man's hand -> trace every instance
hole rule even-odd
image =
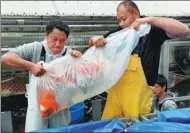
[[[78,58],[82,56],[82,53],[76,50],[72,50],[70,53],[71,56],[75,58]]]
[[[31,68],[31,72],[32,72],[34,76],[42,76],[46,71],[42,65],[40,64],[33,64]]]
[[[101,47],[105,46],[106,42],[107,43],[104,37],[93,37],[92,39],[94,40],[92,40],[95,47]]]
[[[136,30],[139,30],[139,26],[142,24],[149,23],[149,22],[151,18],[152,17],[146,17],[144,18],[139,18],[134,21],[131,25],[130,27]]]

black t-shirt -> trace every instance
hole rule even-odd
[[[165,40],[171,39],[166,35],[166,32],[162,29],[151,25],[151,29],[149,33],[149,34],[146,35],[140,38],[139,42],[133,53],[137,53],[141,58],[141,60],[144,71],[148,84],[152,86],[155,84],[157,78],[158,72],[159,62],[160,58],[161,46]],[[118,31],[122,29],[123,28],[119,27],[116,29],[111,31],[104,35],[103,35],[105,38],[111,34]]]

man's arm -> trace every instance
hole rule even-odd
[[[40,76],[44,74],[45,73],[45,69],[40,64],[36,64],[32,62],[30,62],[32,59],[34,52],[35,54],[34,50],[34,46],[36,46],[36,44],[34,43],[28,43],[30,44],[25,44],[14,49],[5,54],[1,57],[1,61],[4,63],[9,65],[13,67],[20,68],[31,71],[35,76]]]
[[[94,45],[93,42],[93,38],[91,37],[88,41],[88,46],[91,47]]]
[[[14,53],[8,53],[4,54],[1,58],[1,61],[6,64],[13,67],[20,68],[28,70],[31,70],[32,66],[34,63],[31,62],[23,59],[18,55]]]
[[[91,37],[88,42],[89,47],[95,46],[98,47],[103,47],[106,43],[106,41],[104,37],[102,36],[94,36],[96,37]]]
[[[7,53],[3,55],[1,59],[2,62],[8,65],[13,67],[20,68],[30,71],[36,76],[40,76],[44,74],[46,71],[40,64],[36,64],[34,63],[23,59],[18,55],[14,53]]]
[[[189,27],[186,25],[177,20],[170,18],[164,18],[150,17],[146,17],[144,18],[140,18],[135,21],[131,26],[132,27],[136,29],[137,29],[137,27],[141,24],[147,23],[153,25],[162,29],[166,32],[167,36],[171,38],[182,38],[187,36],[190,31]]]
[[[123,29],[120,27],[117,28],[108,32],[102,36],[99,36],[91,37],[88,41],[89,48],[90,47],[94,46],[99,47],[103,47],[106,43],[105,37],[106,38],[111,34],[121,30]]]
[[[70,53],[70,55],[74,58],[79,58],[83,55],[82,54],[81,52],[76,50],[72,50]]]

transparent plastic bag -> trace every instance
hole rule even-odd
[[[37,88],[38,102],[40,106],[41,115],[43,118],[48,117],[53,114],[76,103],[92,97],[101,93],[112,87],[120,78],[125,70],[127,66],[132,52],[136,46],[140,37],[150,32],[150,25],[146,24],[140,26],[140,30],[138,32],[133,29],[124,29],[120,31],[113,34],[106,38],[107,44],[102,48],[91,47],[85,52],[81,58],[74,58],[69,55],[56,59],[48,63],[44,63],[44,66],[47,71],[47,73],[38,79]]]

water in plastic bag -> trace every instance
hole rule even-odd
[[[47,71],[45,74],[37,79],[37,89],[38,101],[40,108],[41,115],[43,118],[48,117],[61,110],[69,107],[74,104],[92,97],[101,93],[107,90],[113,86],[120,78],[127,67],[130,57],[132,52],[136,46],[140,37],[146,35],[150,30],[150,25],[146,24],[140,26],[140,30],[138,32],[133,29],[126,28],[113,34],[106,38],[107,44],[102,48],[97,48],[93,46],[86,51],[81,58],[74,58],[69,55],[56,59],[48,63],[44,63],[44,66]],[[31,79],[36,78],[33,75]]]

